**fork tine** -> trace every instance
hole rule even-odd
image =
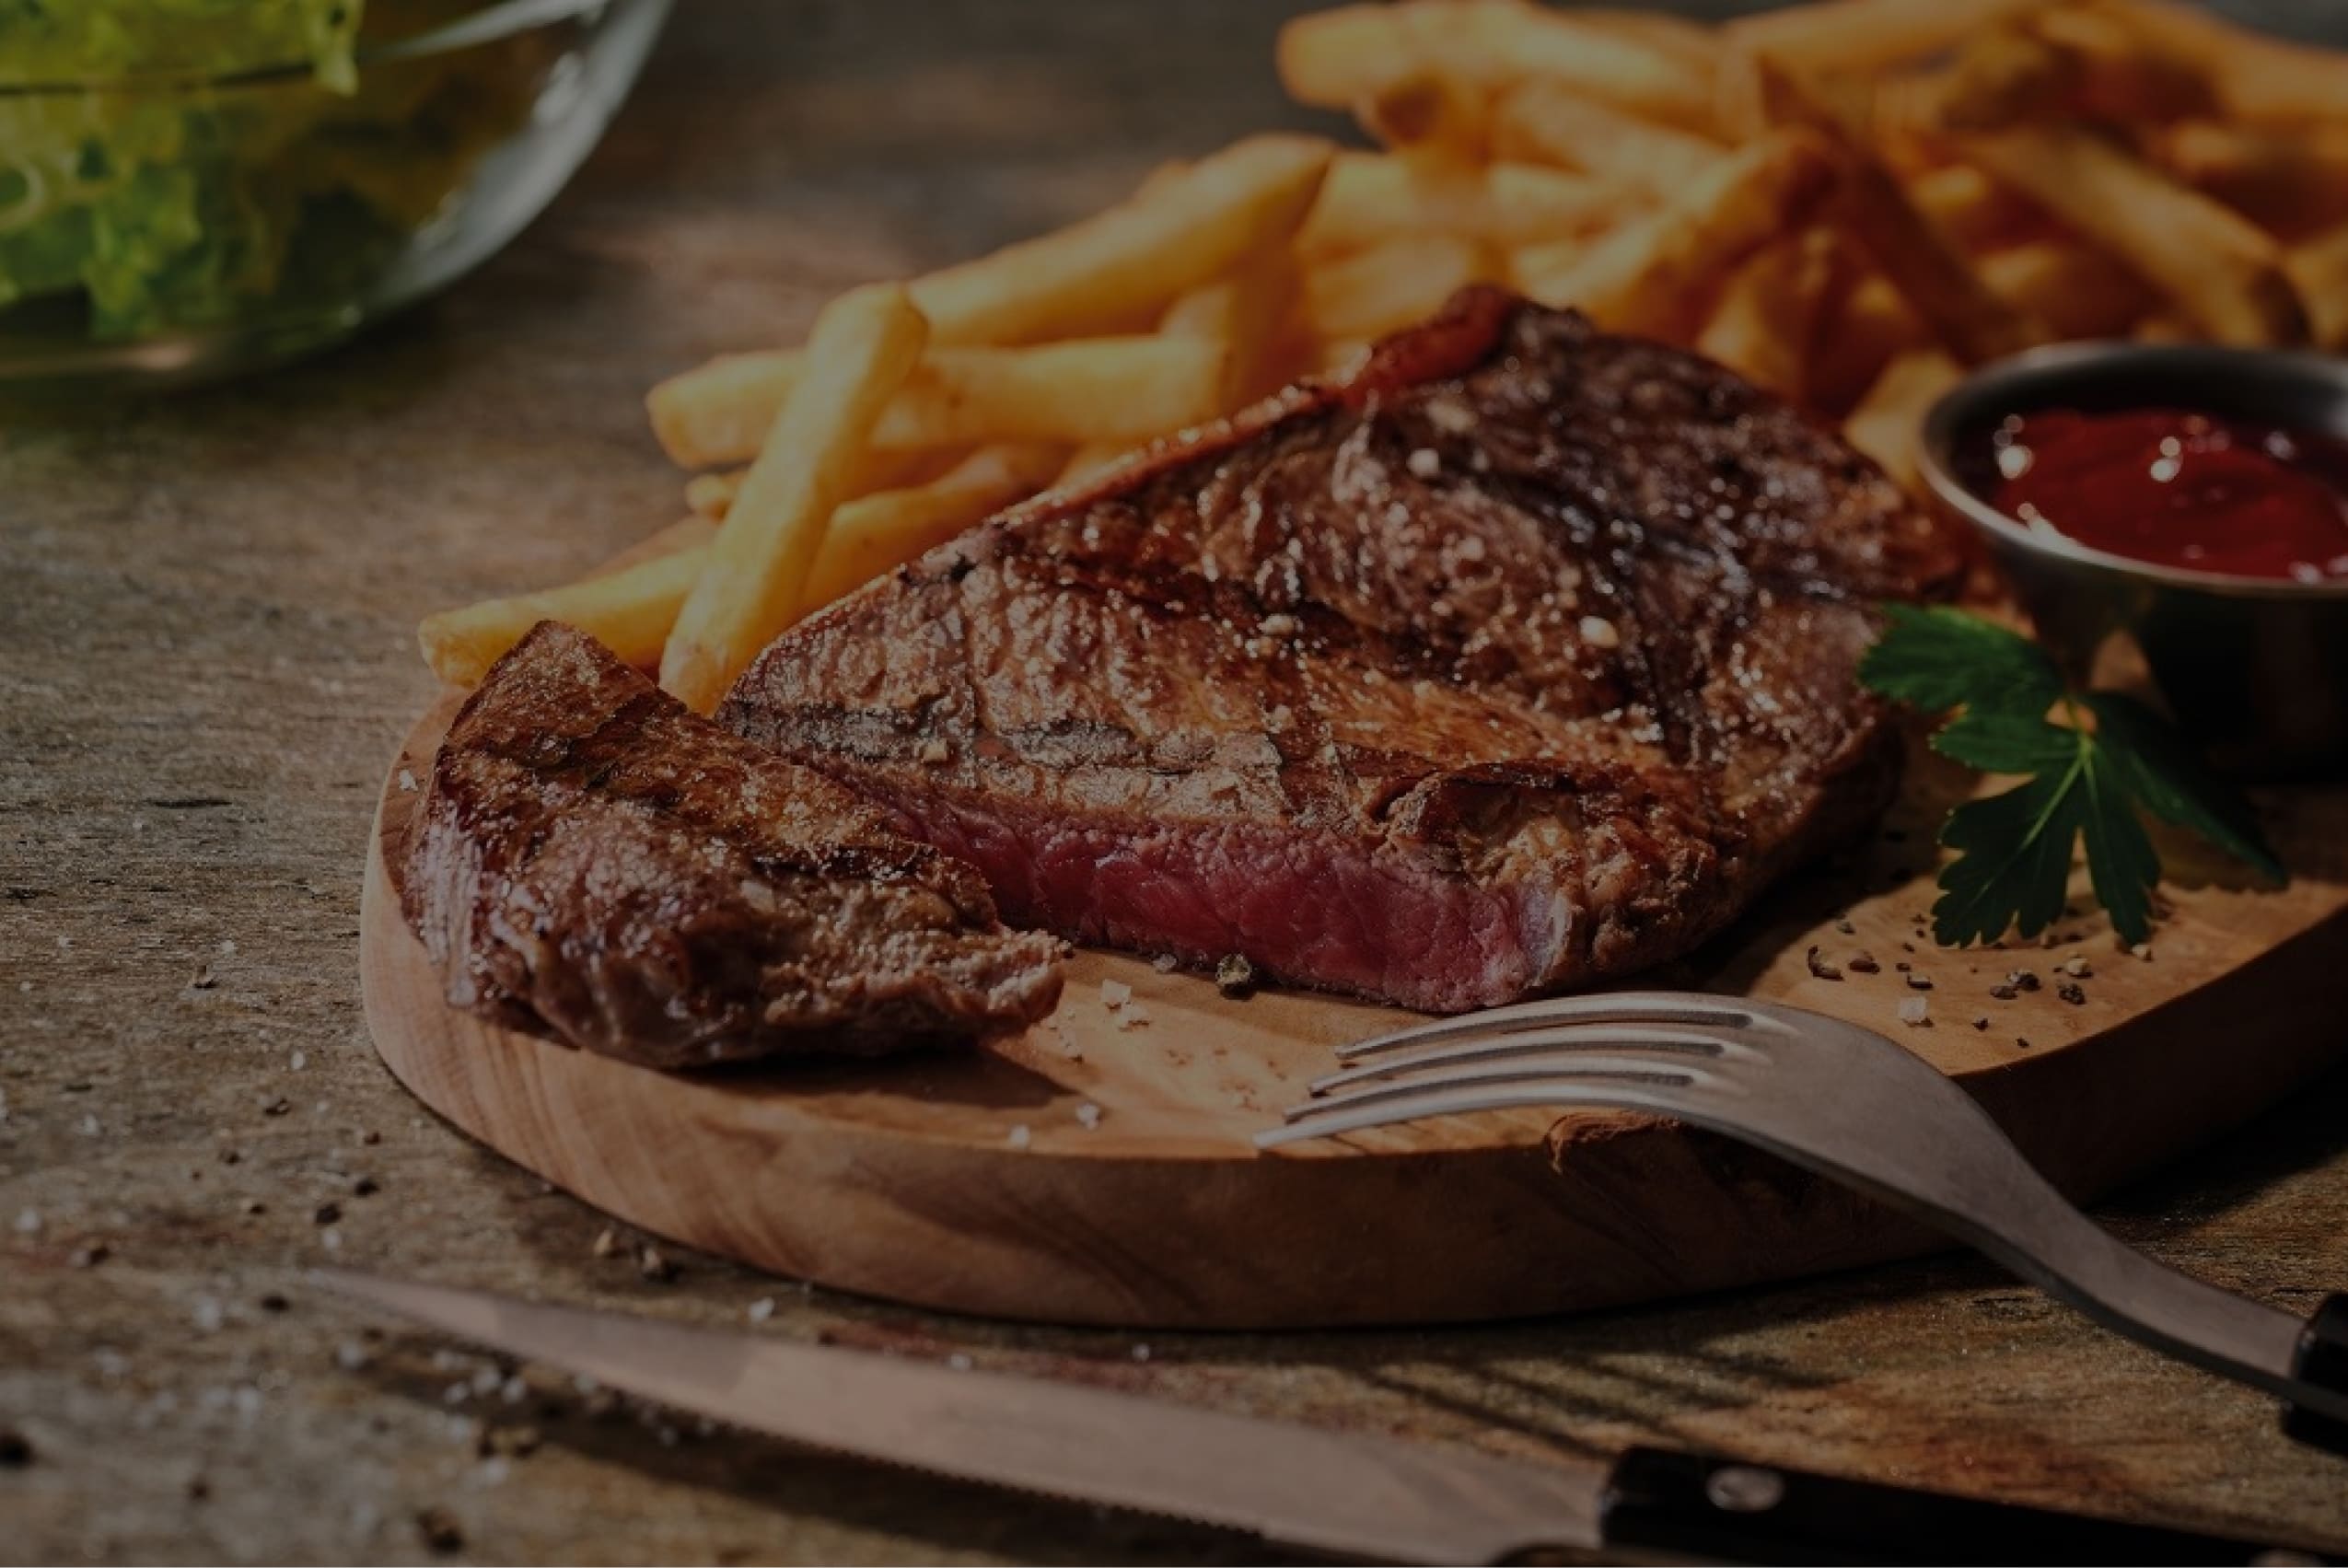
[[[1296,1121],[1322,1113],[1407,1097],[1521,1082],[1599,1080],[1675,1084],[1685,1087],[1714,1081],[1713,1074],[1685,1056],[1658,1053],[1616,1055],[1550,1054],[1488,1061],[1448,1071],[1438,1077],[1395,1080],[1371,1073],[1333,1093],[1321,1093],[1321,1086],[1315,1086],[1316,1098],[1283,1111],[1284,1121]]]
[[[1733,1003],[1685,993],[1632,992],[1552,998],[1431,1021],[1339,1047],[1337,1055],[1346,1061],[1467,1035],[1508,1032],[1577,1022],[1663,1024],[1748,1028],[1761,1022],[1754,1013]]]
[[[1675,1116],[1678,1096],[1694,1085],[1694,1080],[1653,1074],[1598,1076],[1578,1080],[1551,1075],[1509,1082],[1428,1087],[1397,1086],[1336,1100],[1313,1102],[1293,1109],[1285,1124],[1256,1133],[1253,1142],[1262,1149],[1436,1117],[1510,1109],[1581,1106],[1650,1110]]]
[[[1577,1070],[1586,1065],[1577,1053],[1628,1050],[1660,1065],[1674,1065],[1690,1058],[1718,1059],[1733,1049],[1728,1040],[1691,1030],[1579,1023],[1550,1028],[1470,1038],[1405,1056],[1381,1057],[1319,1078],[1308,1086],[1315,1097],[1349,1086],[1438,1069],[1462,1068],[1515,1058],[1536,1057]]]

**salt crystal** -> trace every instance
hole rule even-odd
[[[956,1353],[947,1356],[947,1365],[950,1369],[958,1371],[970,1371],[973,1365],[971,1358],[967,1353]]]
[[[471,1386],[475,1394],[486,1396],[498,1390],[504,1380],[501,1372],[494,1365],[484,1365],[474,1372],[471,1379]]]
[[[368,1351],[358,1342],[346,1341],[337,1345],[334,1353],[335,1364],[343,1371],[352,1372],[362,1370],[370,1365],[372,1359]]]
[[[1133,994],[1131,986],[1124,982],[1113,980],[1105,980],[1100,986],[1100,995],[1104,1006],[1111,1010],[1122,1008],[1131,1001]]]
[[[99,1120],[93,1114],[86,1114],[79,1122],[79,1132],[86,1136],[96,1136],[101,1130]]]
[[[196,1298],[193,1309],[193,1322],[199,1331],[208,1333],[218,1331],[225,1324],[225,1311],[219,1300],[207,1295]]]
[[[413,793],[417,790],[418,784],[413,771],[403,767],[398,772],[398,785],[402,792]]]
[[[764,1322],[772,1318],[775,1310],[775,1303],[772,1297],[761,1297],[750,1303],[747,1309],[748,1319],[754,1323]]]
[[[1148,1362],[1152,1356],[1151,1347],[1146,1343],[1138,1343],[1132,1348],[1132,1359],[1136,1362],[1145,1363]]]
[[[307,1055],[303,1051],[296,1050],[289,1055],[288,1065],[290,1070],[297,1072],[305,1070],[307,1066]]]
[[[1030,1146],[1032,1139],[1031,1129],[1026,1124],[1016,1124],[1008,1132],[1006,1140],[1010,1147],[1016,1150],[1026,1150]]]
[[[1103,1115],[1100,1106],[1088,1101],[1079,1105],[1075,1112],[1075,1118],[1079,1124],[1087,1130],[1098,1129]]]
[[[1899,1005],[1898,1015],[1901,1022],[1912,1027],[1920,1027],[1929,1023],[1929,1003],[1921,996],[1905,999]]]
[[[1582,640],[1590,646],[1604,649],[1611,649],[1620,645],[1620,634],[1613,623],[1602,618],[1595,616],[1585,616],[1579,621],[1578,629]]]
[[[1407,469],[1413,476],[1423,480],[1432,480],[1441,473],[1441,456],[1432,447],[1421,447],[1411,451],[1406,461]]]
[[[924,741],[919,750],[919,761],[928,765],[940,765],[951,761],[951,749],[942,738],[933,737]]]

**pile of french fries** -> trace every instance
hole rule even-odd
[[[1126,202],[1061,230],[910,282],[855,288],[822,311],[805,346],[729,354],[660,384],[647,401],[659,442],[687,470],[691,516],[622,571],[433,617],[421,629],[426,658],[446,679],[468,685],[541,617],[578,624],[705,712],[767,642],[796,620],[1024,497],[1095,474],[1151,442],[1218,419],[1301,374],[1343,371],[1372,339],[1429,316],[1460,285],[1487,282],[1703,353],[1842,426],[1855,445],[1911,481],[1921,412],[1969,366],[2052,340],[2117,336],[2348,348],[2348,58],[2235,29],[2180,0],[1820,0],[1710,28],[1645,9],[1552,8],[1518,0],[1405,0],[1341,6],[1291,22],[1278,41],[1281,79],[1301,103],[1350,112],[1376,151],[1296,135],[1261,135],[1154,173]]]

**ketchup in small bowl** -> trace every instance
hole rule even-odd
[[[2321,433],[2169,408],[2099,412],[2057,409],[2005,416],[1990,436],[1999,482],[1991,499],[2001,511],[2034,528],[2046,528],[2087,547],[2150,563],[2200,572],[2311,584],[2348,578],[2348,441]]]
[[[2348,357],[2214,346],[2074,343],[2038,350],[1976,370],[1928,412],[1921,435],[1919,468],[1940,508],[1982,542],[2030,613],[2041,640],[2075,676],[2087,677],[2116,638],[2133,643],[2176,717],[2213,762],[2247,778],[2348,777]]]

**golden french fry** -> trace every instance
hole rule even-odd
[[[1108,470],[1134,448],[1115,443],[1095,443],[1077,448],[1068,456],[1051,485],[1054,489],[1065,489],[1084,482]]]
[[[597,638],[630,665],[656,668],[679,610],[699,578],[716,524],[698,517],[668,530],[659,540],[660,552],[627,567],[551,590],[494,599],[427,617],[419,627],[419,643],[427,664],[444,681],[468,688],[479,683],[492,665],[541,621],[552,620],[573,625]]]
[[[1669,192],[1697,179],[1724,155],[1723,145],[1698,134],[1656,123],[1583,96],[1554,83],[1535,81],[1506,90],[1494,106],[1491,142],[1499,157],[1569,168],[1630,190]]]
[[[809,613],[957,536],[1051,483],[1062,464],[1058,447],[1029,444],[1005,444],[982,448],[940,477],[922,485],[877,493],[843,503],[832,515],[819,552],[807,580],[802,613]]]
[[[1932,130],[1988,131],[2061,116],[2075,110],[2086,93],[2086,64],[2076,52],[2060,47],[2031,29],[2019,25],[2002,25],[1975,32],[1959,50],[1950,69],[1936,80],[1924,106]]]
[[[910,285],[915,305],[933,321],[933,340],[944,344],[1009,344],[1101,331],[1156,310],[1180,293],[1219,275],[1279,236],[1293,232],[1299,214],[1311,206],[1332,149],[1321,139],[1287,134],[1254,135],[1153,180],[1133,198],[1057,231],[922,277]]]
[[[1726,45],[1802,71],[1861,73],[1950,49],[1979,30],[2028,11],[2043,0],[1822,0],[1815,4],[1792,6],[1730,20],[1721,29]]]
[[[696,475],[686,484],[686,499],[689,509],[694,516],[713,519],[722,518],[731,505],[747,472],[745,468],[721,473],[704,473]]]
[[[1348,153],[1334,160],[1317,203],[1296,237],[1297,250],[1308,257],[1324,257],[1355,250],[1401,236],[1437,231],[1509,247],[1593,232],[1607,226],[1626,204],[1623,193],[1600,181],[1527,164],[1467,165],[1449,160]]]
[[[2307,325],[2274,239],[2235,213],[2175,180],[2089,128],[2045,125],[1963,139],[1963,153],[2005,183],[2043,206],[2078,234],[2121,257],[2166,296],[2179,311],[2221,342],[2250,345],[2303,343]]]
[[[1911,203],[1948,240],[1968,252],[1978,252],[2033,238],[2046,226],[2041,214],[2011,194],[1982,170],[1969,164],[1950,163],[1924,171],[1903,181]]]
[[[1505,0],[1404,0],[1403,5],[1350,5],[1296,18],[1282,28],[1276,60],[1283,83],[1298,101],[1319,107],[1345,109],[1431,68],[1486,91],[1528,77],[1559,81],[1602,100],[1670,123],[1699,128],[1711,124],[1713,84],[1705,69],[1688,54],[1618,27],[1587,24],[1570,15]]]
[[[1802,400],[1820,316],[1835,288],[1842,263],[1837,239],[1831,230],[1814,229],[1777,240],[1756,253],[1728,276],[1710,319],[1695,341],[1695,349],[1764,389],[1794,401]]]
[[[2145,29],[2131,26],[2123,15],[2086,5],[2045,6],[2028,19],[2031,29],[2078,63],[2078,99],[2068,108],[2088,117],[2124,122],[2164,122],[2216,112],[2220,105],[2210,63],[2194,52],[2178,49]]]
[[[1844,434],[1851,445],[1878,463],[1891,476],[1912,490],[1919,488],[1918,455],[1924,417],[1932,405],[1963,377],[1963,369],[1938,348],[1908,352],[1893,360],[1846,421]]]
[[[2157,143],[2159,161],[2178,177],[2271,229],[2294,234],[2311,233],[2348,218],[2348,122],[2281,127],[2199,120],[2170,126]]]
[[[2214,84],[2220,108],[2235,118],[2274,121],[2337,119],[2348,102],[2348,53],[2296,43],[2235,27],[2197,5],[2169,0],[2096,0],[2096,8],[2112,16],[2174,58],[2197,63]]]
[[[1224,376],[1215,413],[1226,415],[1282,384],[1292,347],[1284,329],[1299,304],[1303,284],[1292,252],[1283,245],[1250,258],[1229,276],[1189,292],[1169,306],[1159,330],[1164,336],[1194,338],[1224,347]],[[1111,440],[1091,444],[1123,450],[1138,442]]]
[[[2317,344],[2332,351],[2348,351],[2348,224],[2293,249],[2285,265],[2305,306]]]
[[[1397,239],[1309,269],[1303,277],[1301,314],[1313,338],[1325,345],[1373,339],[1430,317],[1460,287],[1498,277],[1502,267],[1489,247],[1458,235],[1431,234]]]
[[[1827,314],[1819,337],[1817,355],[1807,374],[1807,399],[1814,407],[1834,412],[1848,412],[1864,397],[1890,362],[1903,353],[1926,345],[1931,334],[1900,292],[1878,272],[1858,279],[1835,310]]]
[[[1572,19],[1584,26],[1616,32],[1673,57],[1692,73],[1708,73],[1718,64],[1722,45],[1717,31],[1704,24],[1667,11],[1575,6]]]
[[[1212,417],[1220,411],[1228,355],[1221,343],[1142,335],[1068,341],[1015,348],[945,347],[931,349],[901,387],[869,437],[879,452],[895,453],[1005,441],[1082,442],[1138,439]],[[647,400],[656,432],[673,459],[690,468],[735,461],[756,453],[760,438],[804,377],[809,356],[786,350],[726,356],[659,385]]]
[[[928,327],[904,285],[854,288],[823,308],[810,335],[803,369],[711,545],[706,568],[680,610],[661,658],[661,685],[698,712],[710,712],[736,676],[796,616],[831,513],[847,494],[872,431],[922,356]]]
[[[1367,134],[1391,151],[1411,151],[1467,164],[1484,162],[1490,153],[1485,96],[1439,71],[1424,71],[1382,86],[1354,106],[1354,117]]]
[[[1824,140],[1809,131],[1782,129],[1726,156],[1662,210],[1624,226],[1587,249],[1552,248],[1546,252],[1519,253],[1519,285],[1545,304],[1579,307],[1609,329],[1687,342],[1712,291],[1730,270],[1778,235],[1804,222],[1834,182],[1835,162]]]
[[[1983,284],[1963,253],[1922,214],[1872,145],[1852,130],[1846,110],[1820,96],[1804,75],[1764,59],[1759,65],[1765,115],[1773,122],[1807,129],[1830,141],[1838,155],[1842,178],[1835,215],[1924,320],[1960,359],[1975,365],[2017,352],[2049,336],[2043,324],[2028,319]]]
[[[2067,240],[2047,239],[2029,242],[1982,257],[1978,264],[1982,279],[1994,292],[2028,316],[2043,321],[2063,338],[2099,338],[2120,333],[2153,308],[2155,298],[2135,273],[2103,252]]]

